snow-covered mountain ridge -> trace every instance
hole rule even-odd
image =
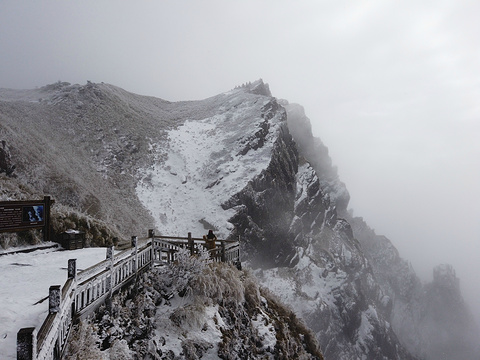
[[[196,236],[213,227],[221,237],[241,239],[244,261],[254,269],[261,282],[292,306],[313,330],[327,359],[433,359],[440,354],[460,359],[473,357],[478,332],[468,320],[468,312],[457,287],[444,285],[444,280],[455,284],[454,272],[446,270],[425,288],[388,239],[375,234],[361,218],[353,218],[348,212],[349,194],[333,166],[326,147],[312,135],[309,121],[300,106],[272,97],[267,85],[259,81],[201,101],[172,103],[163,100],[135,95],[107,84],[70,85],[61,83],[31,91],[0,91],[0,135],[5,139],[10,163],[15,165],[16,179],[2,177],[2,184],[14,181],[19,185],[2,186],[2,198],[19,198],[28,189],[37,194],[50,194],[59,202],[115,225],[125,236],[146,233],[146,229],[155,227],[160,234],[185,236],[189,230]],[[445,331],[441,336],[434,336],[440,327]],[[42,149],[43,153],[29,151],[32,147]],[[453,318],[442,317],[445,313],[456,314]],[[435,297],[439,291],[449,296]]]
[[[213,224],[221,237],[228,237],[233,227],[228,221],[235,213],[234,209],[224,210],[221,205],[228,201],[231,194],[237,193],[245,187],[250,179],[260,175],[261,171],[266,168],[270,160],[273,144],[282,128],[282,114],[272,113],[271,107],[275,100],[268,97],[246,96],[239,98],[235,91],[225,94],[224,104],[216,115],[195,121],[189,120],[169,132],[167,140],[160,146],[156,144],[158,151],[157,157],[165,160],[157,162],[152,168],[145,169],[142,173],[142,178],[137,187],[138,197],[155,218],[158,229],[164,233],[177,235],[184,234],[186,228],[197,234],[205,233],[206,227],[202,224]]]

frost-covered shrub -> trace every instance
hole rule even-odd
[[[0,246],[4,249],[25,245],[33,245],[42,243],[43,239],[43,235],[40,230],[35,229],[29,230],[13,233],[0,233]]]
[[[82,321],[75,325],[71,333],[65,353],[64,358],[74,360],[98,360],[105,359],[97,344],[99,340],[95,327],[90,323]]]
[[[18,237],[16,233],[0,233],[0,244],[1,248],[6,249],[8,248],[16,245],[18,240]]]
[[[245,288],[244,295],[245,293],[245,301],[248,306],[254,308],[260,306],[261,298],[260,289],[258,283],[256,279],[252,273],[247,271],[242,275],[243,284]]]
[[[176,308],[169,317],[173,324],[181,328],[191,328],[195,327],[199,328],[203,325],[204,317],[205,305],[197,301],[192,304],[188,304],[184,306]]]
[[[175,263],[169,265],[167,274],[172,280],[172,290],[183,296],[190,295],[193,293],[195,286],[195,282],[198,276],[203,273],[209,259],[209,254],[205,249],[200,250],[198,254],[191,257],[189,249],[180,249],[177,254],[177,259]]]
[[[208,343],[204,343],[197,341],[193,341],[188,339],[182,342],[183,355],[185,359],[201,359],[203,354],[210,348],[212,347],[212,345]]]
[[[126,340],[116,340],[112,345],[112,346],[109,352],[109,359],[112,360],[128,360],[132,359],[132,353],[128,346],[128,344]]]
[[[206,301],[212,303],[218,303],[234,305],[241,304],[244,300],[244,294],[245,290],[237,269],[229,265],[222,263],[211,263],[193,281],[195,295],[205,298]]]
[[[58,204],[52,207],[52,216],[51,220],[53,233],[53,236],[58,239],[63,232],[69,229],[74,229],[85,233],[86,246],[100,246],[117,245],[117,239],[122,236],[108,224],[83,213],[66,206]]]

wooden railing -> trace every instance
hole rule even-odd
[[[191,255],[197,254],[201,248],[207,248],[204,238],[192,238],[190,232],[188,237],[153,236],[152,238],[154,242],[154,260],[169,263],[176,260],[176,254],[180,248],[190,249]],[[211,249],[208,249],[211,259],[215,262],[224,262],[231,263],[240,268],[240,252],[239,241],[229,240],[217,240],[215,242],[215,248]]]
[[[139,273],[151,269],[156,264],[174,262],[180,248],[189,249],[192,255],[198,253],[202,247],[206,248],[205,239],[192,237],[190,232],[186,238],[179,237],[155,236],[153,230],[149,230],[149,237],[142,240],[140,247],[137,237],[132,237],[132,247],[114,255],[114,246],[107,248],[106,260],[77,273],[75,259],[68,260],[68,271],[67,280],[62,288],[59,284],[49,288],[49,313],[46,319],[38,331],[34,328],[23,328],[17,334],[17,360],[54,360],[61,359],[67,343],[69,333],[74,320],[81,318],[93,313],[98,307],[108,301],[114,293],[127,284],[135,280]],[[225,262],[233,264],[240,268],[239,241],[217,240],[215,248],[209,250],[211,260],[217,262]]]

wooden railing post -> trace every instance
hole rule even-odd
[[[30,327],[28,328],[23,328],[18,331],[17,336],[17,360],[36,360],[37,356],[37,333],[35,327]]]
[[[113,246],[108,246],[106,250],[106,259],[108,259],[112,260],[113,258]]]
[[[133,267],[134,267],[133,269],[135,273],[135,278],[137,278],[138,268],[138,247],[137,236],[132,236],[131,239],[132,248],[134,248]]]
[[[114,283],[113,285],[114,278],[113,280],[114,256],[114,249],[113,245],[108,247],[107,246],[106,255],[106,259],[111,261],[110,262],[109,266],[110,270],[110,276],[107,276],[106,281],[106,285],[108,293],[108,295],[106,301],[106,306],[109,311],[111,310],[111,300],[113,293],[113,289]]]
[[[51,223],[50,216],[50,210],[52,202],[50,196],[44,196],[44,221],[45,225],[44,226],[43,233],[44,241],[47,242],[51,241],[51,234],[50,221]]]
[[[191,232],[188,232],[188,246],[190,249],[190,254],[193,255],[194,255],[194,241],[193,241]]]
[[[223,241],[221,241],[221,260],[222,262],[226,262],[225,251],[225,242]]]
[[[155,234],[155,230],[153,229],[149,229],[148,232],[148,236],[151,240],[151,247],[150,251],[151,263],[151,269],[155,268],[154,267],[154,263],[156,255],[154,243]]]
[[[61,290],[60,292],[61,286],[59,285],[54,285],[49,287],[49,313],[51,314],[60,312],[61,294]]]
[[[71,311],[71,315],[72,319],[75,316],[77,303],[76,305],[76,301],[77,299],[76,296],[76,289],[77,285],[76,282],[77,276],[77,272],[76,259],[68,259],[67,272],[67,279],[71,279],[72,280],[73,292],[73,301]]]
[[[75,280],[76,278],[76,259],[69,259],[68,262],[67,278]]]

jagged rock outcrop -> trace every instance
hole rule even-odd
[[[289,230],[289,225],[292,220],[296,186],[296,174],[298,170],[298,155],[291,136],[285,123],[281,128],[277,139],[274,144],[270,164],[261,174],[250,181],[244,189],[230,198],[223,206],[224,209],[241,208],[230,220],[235,226],[231,235],[234,239],[239,236],[244,239],[243,249],[249,256],[249,260],[253,263],[264,266],[284,266],[290,263],[295,254],[294,236]],[[286,115],[275,100],[268,103],[262,116],[266,119],[271,118],[275,112],[281,112],[282,122],[286,121]],[[271,239],[275,239],[273,247]],[[277,176],[279,171],[282,176]]]
[[[425,312],[420,323],[420,332],[425,348],[424,352],[430,359],[439,358],[452,358],[464,360],[477,358],[480,353],[480,348],[478,336],[479,330],[474,323],[473,318],[465,303],[460,291],[459,281],[452,266],[447,264],[443,264],[433,268],[433,281],[425,286]]]
[[[12,176],[16,166],[12,164],[10,152],[8,148],[5,140],[1,140],[0,155],[0,173],[4,173],[8,176]]]
[[[269,267],[267,262],[262,264],[268,267],[257,273],[263,284],[277,293],[283,293],[282,298],[294,307],[316,333],[326,358],[357,359],[367,354],[367,358],[414,359],[401,344],[389,324],[392,307],[391,300],[376,283],[375,276],[358,242],[353,236],[352,230],[348,222],[338,217],[334,205],[320,187],[320,181],[311,167],[304,163],[297,173],[296,195],[293,210],[291,214],[291,226],[288,232],[294,241],[295,254],[287,267]],[[275,248],[282,245],[274,238],[268,238],[264,247],[264,256],[275,252]]]
[[[324,145],[320,139],[313,136],[310,120],[306,116],[302,107],[297,104],[290,104],[285,100],[281,100],[287,111],[287,119],[289,130],[294,138],[299,151],[307,162],[313,167],[320,181],[321,187],[324,193],[328,194],[329,198],[333,201],[338,212],[343,215],[346,211],[350,199],[350,195],[344,183],[340,181],[336,167],[332,166],[332,161],[329,155],[328,148]]]

